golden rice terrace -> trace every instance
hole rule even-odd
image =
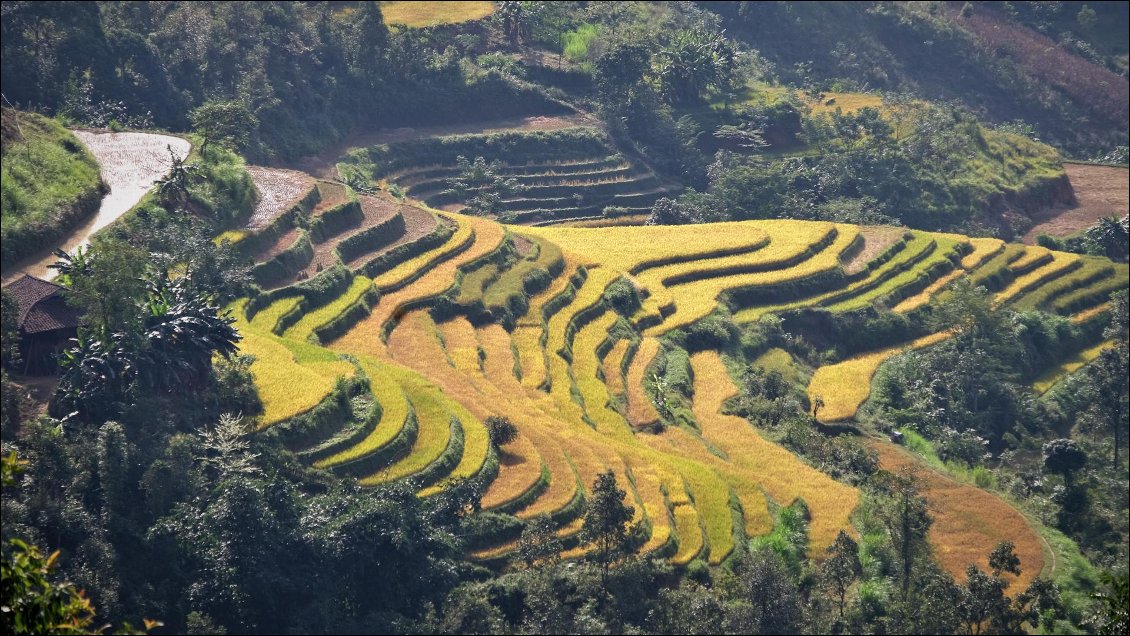
[[[549,514],[570,556],[580,555],[580,519],[587,490],[601,471],[614,470],[648,536],[643,550],[682,565],[697,557],[719,564],[747,537],[769,533],[774,509],[803,499],[811,514],[810,552],[820,554],[848,524],[861,496],[761,435],[743,419],[727,413],[727,400],[738,393],[739,364],[724,352],[704,350],[690,356],[693,403],[678,423],[656,399],[653,379],[672,347],[671,336],[702,319],[721,314],[740,324],[803,308],[845,313],[878,304],[905,315],[926,308],[963,277],[991,287],[997,306],[1044,310],[1085,321],[1101,315],[1109,292],[1127,286],[1127,267],[1110,261],[962,236],[804,221],[753,221],[704,225],[590,228],[520,227],[406,203],[385,194],[359,195],[339,184],[310,182],[264,227],[234,235],[244,253],[259,260],[254,273],[267,292],[233,304],[264,406],[258,427],[276,429],[305,463],[375,486],[409,479],[425,497],[457,478],[480,477],[488,483],[483,508],[511,515],[520,523]],[[868,397],[871,377],[882,362],[897,353],[942,342],[947,333],[928,333],[816,369],[807,390],[823,421],[850,420]],[[500,563],[515,549],[521,525],[479,542],[476,557]],[[506,416],[518,426],[518,439],[496,452],[483,422],[493,415]],[[634,288],[643,302],[629,312],[609,301],[611,288]],[[1039,386],[1056,380],[1052,369]]]

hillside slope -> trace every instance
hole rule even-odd
[[[1041,137],[1073,155],[1090,157],[1127,143],[1127,81],[1124,64],[1116,74],[1088,42],[1101,42],[1112,61],[1126,57],[1126,3],[1096,3],[1095,27],[1082,27],[1075,19],[1083,3],[964,3],[923,3],[894,3],[722,2],[702,4],[723,17],[728,33],[748,43],[775,64],[782,80],[820,85],[844,84],[883,90],[911,90],[931,100],[956,99],[996,124],[1017,119],[1033,124]],[[1023,16],[1004,13],[1010,5],[1045,4],[1035,11],[1023,6]],[[1029,26],[1039,26],[1062,39],[1058,42]]]
[[[99,168],[93,156],[73,134],[56,121],[39,115],[2,108],[2,205],[2,247],[0,251],[0,263],[6,269],[42,246],[63,236],[97,210],[103,191],[107,189],[100,177]]]
[[[698,556],[719,564],[744,537],[762,536],[775,525],[769,506],[804,500],[810,512],[810,552],[818,555],[848,523],[859,496],[857,489],[832,480],[727,411],[727,399],[740,393],[732,373],[749,353],[731,347],[704,325],[723,322],[754,323],[766,315],[816,309],[833,317],[884,306],[907,315],[929,308],[957,278],[991,279],[998,306],[1036,307],[1065,315],[1101,312],[1109,290],[1126,287],[1125,266],[988,239],[820,222],[754,221],[699,225],[602,228],[512,227],[458,214],[422,209],[438,221],[431,232],[403,241],[407,225],[384,220],[372,233],[363,225],[308,233],[314,246],[337,245],[338,260],[312,278],[236,304],[265,409],[259,427],[275,430],[307,463],[374,485],[410,479],[425,496],[454,478],[475,477],[490,483],[482,504],[508,521],[474,541],[479,559],[499,564],[511,555],[524,522],[548,513],[570,555],[576,556],[581,502],[599,471],[616,471],[645,531],[645,549],[681,565]],[[849,419],[867,396],[868,379],[881,362],[901,349],[931,345],[948,335],[913,330],[855,344],[876,349],[817,370],[809,391],[822,397],[821,420]],[[518,426],[518,440],[496,452],[489,443],[483,421],[503,414]],[[341,407],[355,381],[381,408],[366,414]],[[328,212],[316,202],[298,203],[295,214],[314,214],[328,228]],[[683,387],[680,396],[656,394],[656,376]],[[971,553],[986,552],[1000,536],[988,531]],[[415,214],[413,204],[402,204],[392,218]],[[253,232],[240,242],[260,243]]]

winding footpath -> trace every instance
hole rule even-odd
[[[132,132],[94,132],[78,130],[73,132],[91,152],[100,166],[101,176],[110,190],[102,199],[98,212],[60,241],[46,246],[24,265],[10,268],[3,273],[3,284],[7,284],[25,273],[48,280],[54,278],[57,273],[49,267],[57,261],[53,251],[59,248],[71,254],[90,243],[91,237],[137,204],[141,199],[171,168],[170,150],[178,159],[186,158],[192,145],[183,138],[160,134]]]

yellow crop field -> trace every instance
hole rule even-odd
[[[961,267],[967,270],[971,270],[979,266],[992,257],[1001,252],[1004,248],[1004,243],[1002,240],[993,238],[970,238],[969,243],[973,246],[973,251],[965,255],[961,261]]]
[[[457,223],[457,229],[445,243],[434,249],[407,260],[388,271],[377,276],[373,281],[379,289],[384,289],[402,284],[430,263],[434,263],[443,258],[450,258],[464,249],[474,238],[474,229],[471,224],[463,222],[459,217],[446,217]]]
[[[906,298],[892,308],[895,313],[908,313],[929,303],[936,293],[943,289],[951,282],[983,264],[989,259],[1003,251],[1005,243],[1001,240],[993,238],[973,238],[965,239],[972,247],[972,251],[966,254],[960,261],[960,268],[952,271],[936,280],[920,292]],[[958,237],[959,241],[964,237]]]
[[[1099,315],[1110,311],[1110,306],[1107,304],[1103,304],[1079,312],[1071,316],[1070,320],[1076,324],[1081,324],[1086,322]]]
[[[966,569],[970,563],[978,564],[983,570],[988,570],[987,555],[1001,541],[1012,541],[1023,566],[1021,575],[1012,580],[1009,590],[1022,590],[1041,573],[1045,562],[1043,541],[1022,514],[998,497],[976,487],[958,482],[915,461],[907,450],[892,444],[873,441],[872,445],[879,453],[881,468],[893,472],[909,469],[913,470],[920,483],[921,493],[927,500],[934,522],[930,528],[928,538],[940,565],[959,582],[964,582]]]
[[[698,515],[692,505],[681,505],[674,508],[675,525],[679,540],[678,552],[672,557],[671,562],[677,565],[686,565],[701,553],[705,547],[702,529],[700,524]]]
[[[459,267],[498,249],[505,237],[505,232],[501,225],[482,219],[453,215],[459,221],[460,229],[445,245],[451,245],[460,233],[466,232],[466,239],[440,255],[444,260],[434,264],[421,276],[410,285],[383,296],[367,318],[359,322],[350,331],[329,345],[336,350],[380,356],[385,348],[381,338],[385,323],[397,317],[408,303],[438,296],[453,286]],[[374,280],[379,289],[382,285],[383,274]],[[434,263],[435,259],[425,261]]]
[[[308,341],[313,334],[314,330],[328,323],[343,312],[351,305],[359,301],[364,294],[373,288],[372,281],[364,276],[356,275],[353,279],[348,289],[340,296],[328,304],[307,313],[296,323],[284,332],[284,337],[301,341]]]
[[[448,408],[441,389],[420,376],[390,365],[387,369],[388,375],[402,387],[412,407],[417,419],[419,430],[416,440],[407,456],[378,472],[359,480],[362,485],[370,486],[377,485],[416,474],[441,456],[450,442],[452,425],[451,420],[453,415]]]
[[[1055,277],[1080,266],[1082,263],[1080,255],[1061,252],[1044,251],[1051,256],[1051,260],[1045,264],[1013,280],[1011,284],[994,297],[994,302],[998,304],[1004,304],[1020,297]],[[1020,260],[1028,260],[1027,255]]]
[[[403,390],[388,372],[385,365],[367,357],[362,357],[358,359],[362,370],[370,380],[373,396],[382,408],[381,418],[377,426],[358,444],[314,463],[316,468],[325,468],[344,463],[370,454],[382,448],[400,434],[407,422],[410,414],[410,407]]]
[[[629,365],[626,376],[627,417],[634,426],[640,427],[652,424],[659,420],[659,415],[654,406],[644,387],[647,367],[653,362],[660,349],[660,343],[658,339],[653,337],[645,337],[641,341],[639,346]]]
[[[263,332],[271,332],[277,324],[279,318],[293,309],[298,306],[303,299],[299,296],[283,298],[272,303],[255,314],[250,321],[250,327]]]
[[[789,505],[799,497],[805,501],[811,513],[810,532],[811,551],[816,555],[831,545],[840,529],[846,527],[859,499],[859,491],[836,481],[805,463],[786,449],[763,438],[743,418],[721,414],[723,402],[738,392],[717,352],[708,351],[695,354],[691,359],[695,377],[694,412],[702,430],[703,437],[725,452],[734,466],[744,471],[780,505]]]
[[[604,380],[609,392],[614,395],[622,394],[625,390],[624,377],[621,367],[624,357],[630,344],[630,340],[622,339],[617,341],[605,357],[603,363],[603,370]]]
[[[742,224],[750,227],[745,231],[751,233],[751,238],[740,245],[740,251],[722,256],[697,259],[650,268],[636,275],[637,280],[645,287],[656,294],[676,280],[718,277],[738,268],[754,266],[768,270],[777,269],[776,265],[795,258],[811,246],[826,240],[836,226],[829,223],[799,223],[788,221],[749,221]],[[763,232],[767,240],[755,240]]]
[[[691,233],[681,226],[624,226],[601,228],[576,228],[552,226],[522,228],[522,232],[544,238],[581,257],[586,264],[593,263],[619,272],[635,274],[673,259],[684,261],[744,249],[751,249],[764,243],[767,234],[758,221],[718,223],[698,226]]]
[[[388,1],[380,4],[385,23],[391,25],[402,24],[411,28],[419,28],[445,24],[458,23],[482,19],[492,14],[494,10],[493,2],[483,1]]]
[[[1031,265],[1036,262],[1043,260],[1050,259],[1052,254],[1051,250],[1040,246],[1027,246],[1023,248],[1023,252],[1021,256],[1010,264],[1009,268],[1014,271],[1018,271]]]
[[[575,509],[599,474],[612,469],[635,515],[652,529],[642,551],[663,550],[676,565],[700,558],[717,565],[736,550],[743,538],[762,536],[773,530],[772,508],[803,500],[809,508],[809,554],[818,559],[840,530],[850,526],[860,492],[834,480],[764,436],[742,417],[723,413],[727,400],[740,392],[726,364],[737,372],[743,363],[779,372],[793,385],[805,381],[808,372],[783,348],[772,348],[750,361],[752,338],[724,351],[699,351],[690,356],[691,389],[665,421],[645,391],[649,366],[662,354],[672,362],[671,378],[681,377],[682,348],[698,346],[670,332],[733,306],[735,323],[749,323],[772,311],[813,305],[838,313],[922,289],[893,307],[904,315],[945,296],[948,285],[963,276],[984,281],[1008,267],[1016,277],[996,298],[1015,307],[1052,306],[1084,318],[1105,310],[1103,290],[1120,282],[1121,269],[1102,260],[948,234],[912,231],[899,252],[878,237],[907,230],[867,228],[873,240],[859,252],[860,226],[836,223],[771,220],[699,225],[595,228],[521,227],[520,257],[501,266],[492,261],[507,244],[507,227],[487,219],[444,212],[457,229],[446,243],[399,264],[371,281],[358,275],[338,298],[299,317],[300,296],[277,300],[248,321],[236,303],[243,350],[256,356],[251,369],[266,409],[259,426],[269,426],[313,408],[330,394],[337,378],[359,370],[369,377],[371,398],[380,405],[380,422],[360,434],[351,428],[329,438],[335,452],[313,464],[341,472],[373,471],[359,482],[370,486],[421,474],[429,480],[421,496],[439,493],[455,479],[483,475],[493,453],[484,421],[503,415],[518,427],[517,439],[497,451],[497,474],[486,488],[482,508],[524,519],[553,514],[556,535],[575,539],[583,524]],[[943,341],[949,334],[937,333],[818,368],[808,382],[808,396],[822,399],[821,422],[851,419],[868,397],[873,374],[890,356]],[[371,313],[327,348],[307,342],[311,335],[375,287],[384,292]],[[623,277],[640,291],[642,307],[626,321],[603,300],[606,289]],[[1041,392],[1097,355],[1102,345],[1082,352],[1036,381],[1034,389]],[[497,311],[498,324],[481,324],[471,305],[490,296],[498,307],[527,308],[520,316]],[[522,299],[524,279],[533,269],[559,270],[542,291]],[[492,560],[516,550],[514,536],[501,536],[474,556]],[[451,291],[461,276],[460,307],[431,313],[435,299]],[[984,540],[969,524],[953,517],[948,537]],[[390,454],[413,421],[419,431],[404,454]],[[281,337],[271,333],[283,315],[299,318]],[[591,547],[579,545],[562,553],[565,558],[583,557]],[[947,501],[941,487],[930,496]],[[389,453],[387,465],[373,463]]]
[[[424,376],[442,388],[443,400],[462,405],[480,421],[497,412],[485,405],[485,400],[481,393],[469,380],[468,376],[451,366],[447,354],[441,346],[435,324],[426,311],[414,311],[407,314],[389,338],[388,355]],[[540,480],[543,461],[538,451],[520,429],[519,439],[506,447],[499,458],[504,469],[483,498],[484,507],[489,508],[504,504],[530,490]]]
[[[762,306],[743,310],[737,314],[736,319],[741,322],[753,322],[768,313],[776,313],[802,307],[823,305],[830,299],[838,298],[845,294],[852,294],[861,289],[866,290],[898,267],[930,250],[938,250],[937,242],[927,233],[911,232],[911,237],[900,252],[888,261],[875,269],[866,277],[847,286],[784,304]],[[894,288],[890,280],[877,287],[864,292],[861,296],[851,297],[844,301],[828,306],[830,310],[846,310],[854,308],[862,302],[865,307],[868,299],[889,291]],[[912,269],[894,278],[902,278],[907,274],[917,275]]]
[[[1103,350],[1114,347],[1114,343],[1110,341],[1105,341],[1077,353],[1060,364],[1047,370],[1032,383],[1032,388],[1037,394],[1042,395],[1067,376],[1072,374],[1099,357]]]
[[[901,345],[862,355],[837,363],[820,367],[813,375],[808,388],[808,395],[813,401],[819,396],[824,402],[824,406],[819,413],[819,420],[823,422],[832,422],[852,418],[870,395],[870,382],[879,366],[887,359],[899,353],[934,344],[947,338],[951,334],[940,332],[919,338],[905,345]]]
[[[838,224],[836,228],[837,234],[831,245],[809,258],[792,267],[704,279],[668,288],[678,309],[660,326],[650,329],[647,333],[657,335],[678,327],[687,325],[713,312],[717,306],[717,298],[723,292],[729,290],[772,285],[794,281],[832,270],[840,267],[840,256],[854,241],[859,231],[857,226]],[[809,233],[799,237],[794,234],[787,234],[782,227],[781,236],[776,232],[769,247],[756,253],[755,257],[771,263],[780,261],[784,254],[795,255],[802,254],[814,244]],[[734,319],[739,322],[755,321],[754,310],[746,310],[737,313]],[[819,229],[814,228],[820,237]]]
[[[352,375],[355,369],[349,362],[337,359],[331,352],[303,343],[293,343],[274,336],[267,330],[257,329],[243,318],[244,302],[238,302],[229,307],[236,318],[235,326],[243,336],[239,351],[256,357],[250,368],[265,410],[259,421],[259,428],[265,428],[310,410],[331,393],[337,377]]]
[[[962,269],[956,269],[940,277],[920,292],[906,298],[894,306],[892,309],[895,313],[908,313],[927,304],[935,294],[951,282],[967,273]]]

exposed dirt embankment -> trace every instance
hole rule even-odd
[[[997,227],[1002,237],[1010,237],[1018,235],[1028,230],[1038,216],[1050,208],[1062,209],[1076,204],[1075,196],[1068,175],[1062,174],[1056,177],[1044,178],[1018,191],[992,195],[984,202],[989,222]]]
[[[1042,233],[1058,237],[1070,236],[1093,225],[1099,218],[1113,215],[1121,218],[1130,212],[1130,169],[1119,167],[1067,163],[1064,167],[1076,200],[1070,205],[1052,205],[1032,216],[1037,223],[1024,236],[1023,241],[1028,244],[1035,244],[1037,236]]]

